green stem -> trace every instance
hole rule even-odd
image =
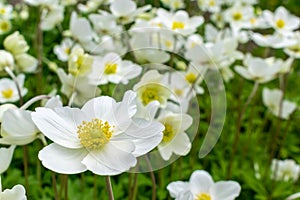
[[[107,191],[108,191],[109,200],[114,200],[114,198],[112,186],[110,176],[106,176],[105,178]]]
[[[25,145],[23,147],[23,157],[24,169],[25,185],[27,195],[29,196],[29,188],[28,173],[28,147],[29,146]]]
[[[54,193],[55,199],[55,200],[59,200],[58,192],[57,189],[56,185],[57,185],[56,177],[54,172],[52,172],[52,185]]]
[[[152,200],[156,200],[156,182],[155,175],[152,168],[148,155],[145,155],[146,162],[148,167],[151,178],[152,186]]]

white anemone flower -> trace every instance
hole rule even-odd
[[[126,60],[122,60],[122,59],[118,54],[114,53],[107,53],[103,58],[99,57],[95,57],[95,61],[92,67],[92,71],[89,76],[90,78],[90,82],[93,84],[97,85],[101,85],[106,84],[110,82],[116,84],[122,83],[123,84],[128,84],[129,80],[133,79],[140,75],[142,70],[142,68],[138,65],[133,63],[133,62]]]
[[[183,0],[161,0],[161,1],[164,5],[168,7],[172,10],[174,11],[175,10],[181,9],[185,7],[185,4]]]
[[[299,28],[300,24],[300,18],[289,13],[289,11],[285,8],[281,6],[277,8],[273,14],[272,12],[267,10],[263,12],[263,15],[266,20],[269,24],[271,26],[277,31],[282,33],[287,32],[291,32],[296,29]]]
[[[171,113],[162,114],[158,119],[163,125],[164,123],[165,128],[163,132],[163,137],[162,142],[158,145],[158,149],[160,154],[164,160],[169,160],[171,157],[173,153],[177,155],[184,156],[188,154],[191,148],[191,143],[189,138],[185,131],[192,125],[192,117],[186,114],[177,114],[173,113],[169,112]]]
[[[35,125],[32,120],[31,115],[31,111],[24,110],[20,109],[10,109],[4,112],[1,127],[0,140],[0,144],[13,145],[25,145],[30,143],[36,139],[39,138],[43,140],[45,140],[43,136],[39,134],[39,130]]]
[[[163,76],[156,70],[152,70],[147,72],[146,72],[138,83],[134,85],[133,89],[137,92],[138,98],[138,99],[142,104],[143,106],[147,106],[150,102],[154,101],[158,101],[160,104],[160,106],[165,107],[167,102],[167,99],[170,97],[171,93],[170,89],[162,82]]]
[[[59,78],[62,83],[62,85],[61,92],[70,98],[72,97],[75,105],[82,105],[88,100],[96,96],[100,96],[101,90],[95,85],[90,84],[88,78],[84,76],[74,76],[71,74],[66,74],[63,69],[59,69],[57,70],[58,76]]]
[[[7,78],[3,78],[1,79],[0,80],[0,103],[13,102],[17,101],[19,100],[19,96],[17,88],[15,82],[12,80]],[[21,91],[20,91],[22,96],[26,95],[28,90],[27,89],[23,87],[24,83],[25,75],[23,74],[19,74],[17,77],[17,81]]]
[[[33,120],[40,130],[50,139],[54,142],[43,149],[39,152],[39,158],[44,166],[49,169],[58,173],[71,174],[76,174],[89,170],[98,175],[116,175],[126,171],[135,166],[137,161],[135,156],[141,153],[136,151],[136,147],[132,138],[146,138],[158,134],[162,134],[163,126],[157,123],[152,123],[147,126],[139,126],[138,122],[131,120],[136,112],[136,106],[135,102],[136,94],[131,91],[124,94],[123,100],[118,103],[112,98],[107,96],[98,97],[87,102],[81,109],[66,107],[52,109],[44,108],[37,108],[36,112],[32,113]]]
[[[8,148],[3,148],[5,147],[0,148],[0,161],[1,159],[0,166],[0,175],[8,169],[10,164],[12,160],[13,155],[15,147],[14,145],[13,145]],[[1,189],[0,188],[0,193],[1,193]],[[1,198],[1,194],[0,195]]]
[[[171,196],[177,200],[233,200],[240,195],[241,188],[238,182],[232,181],[222,181],[214,182],[212,178],[209,173],[203,170],[197,170],[192,173],[189,182],[177,181],[171,183],[166,187],[169,191]]]
[[[248,23],[254,16],[254,10],[253,6],[245,6],[243,5],[239,2],[238,2],[233,5],[233,6],[229,8],[224,12],[224,17],[226,22],[227,21],[230,25],[231,27],[235,29],[239,29],[248,24]]]
[[[256,81],[259,83],[265,83],[274,79],[281,69],[281,62],[270,62],[266,59],[261,58],[257,57],[253,57],[249,55],[247,55],[244,61],[244,65],[247,67],[237,66],[235,67],[235,71],[239,74],[244,78],[248,80],[251,80]]]
[[[221,8],[222,2],[221,0],[198,0],[198,5],[201,10],[206,11],[213,13],[215,13],[220,12]]]
[[[280,106],[283,95],[282,91],[278,89],[275,89],[271,90],[267,88],[264,88],[263,91],[263,102],[264,104],[274,115],[283,119],[289,119],[289,116],[294,112],[297,107],[298,106],[294,103],[287,100],[283,100],[281,109],[280,110]]]
[[[185,36],[189,35],[195,32],[198,27],[204,22],[204,18],[201,16],[195,16],[190,18],[187,12],[182,10],[180,10],[173,14],[163,9],[159,8],[157,11],[157,15],[163,25],[171,30],[172,30]]]
[[[122,31],[122,27],[119,25],[117,25],[116,18],[116,17],[110,14],[103,11],[101,14],[91,14],[89,15],[89,19],[90,19],[96,32],[100,34],[101,35],[116,35],[116,34],[121,32]]]
[[[74,44],[74,41],[69,38],[65,38],[65,40],[64,38],[60,45],[55,45],[54,50],[54,52],[60,61],[68,61],[69,55],[70,57],[71,50]]]
[[[291,181],[295,182],[298,180],[300,173],[300,165],[296,164],[296,162],[295,161],[291,159],[281,160],[274,159],[273,158],[271,167],[272,173],[271,178],[278,181],[280,180],[283,181]]]
[[[1,176],[0,178],[0,199],[3,200],[27,200],[25,188],[21,185],[16,185],[11,189],[5,189],[3,192],[2,189]]]
[[[296,33],[295,31],[292,37],[295,41],[295,44],[289,45],[284,49],[284,52],[291,57],[300,59],[300,31],[297,31]]]
[[[259,33],[251,33],[250,36],[253,41],[258,45],[264,47],[271,47],[277,49],[279,49],[295,45],[297,42],[293,35],[289,33],[283,34],[279,33],[275,33],[272,35],[263,35]]]

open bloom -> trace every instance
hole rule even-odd
[[[106,84],[109,82],[117,84],[119,83],[128,84],[129,80],[130,80],[136,77],[141,73],[142,69],[139,65],[132,63],[131,61],[123,60],[121,58],[118,54],[114,53],[107,53],[103,58],[97,57],[95,59],[94,66],[93,64],[93,69],[90,75],[91,83],[97,85],[101,85]]]
[[[11,162],[13,155],[15,147],[14,145],[13,145],[8,148],[0,148],[0,161],[1,159],[0,166],[0,175],[7,170]],[[1,189],[0,188],[0,192],[1,194]],[[1,195],[0,196],[1,198]]]
[[[42,149],[39,153],[39,158],[44,166],[49,169],[59,173],[70,174],[80,173],[89,170],[98,175],[117,175],[136,165],[136,155],[140,155],[132,138],[147,138],[157,134],[161,134],[163,127],[160,123],[151,123],[146,126],[139,126],[137,122],[133,122],[132,118],[136,112],[135,99],[137,95],[133,92],[126,92],[122,101],[118,103],[110,97],[104,96],[92,99],[85,104],[82,109],[66,107],[58,107],[54,109],[42,108],[37,108],[35,113],[32,114],[33,120],[40,130],[50,139],[55,142]],[[138,142],[146,142],[144,140]]]
[[[282,105],[281,109],[280,106],[283,95],[282,91],[278,89],[275,89],[271,90],[267,88],[264,88],[263,93],[263,101],[264,105],[268,107],[268,108],[274,115],[283,119],[289,119],[290,114],[294,112],[297,106],[295,103],[285,100],[282,101]]]
[[[214,182],[210,174],[203,170],[198,170],[193,172],[190,178],[189,182],[177,181],[171,183],[166,187],[169,191],[171,196],[177,200],[233,200],[238,197],[241,189],[240,185],[234,181],[224,181]]]
[[[24,187],[21,185],[16,185],[11,189],[5,189],[3,192],[2,189],[1,176],[0,178],[0,199],[3,200],[26,200],[27,198],[25,192],[26,192]]]
[[[296,182],[298,180],[300,173],[300,165],[296,164],[297,163],[293,160],[289,159],[283,160],[278,160],[274,159],[273,158],[271,167],[272,171],[272,179],[286,181],[292,181]]]
[[[17,101],[19,100],[19,96],[17,88],[15,83],[13,80],[6,78],[2,78],[4,79],[0,79],[0,103],[13,102]],[[21,91],[20,91],[22,96],[26,95],[28,90],[27,89],[23,87],[24,83],[25,75],[23,74],[19,74],[17,77],[17,81]]]
[[[159,121],[163,124],[164,124],[165,128],[163,132],[163,138],[161,143],[159,144],[158,149],[160,153],[160,154],[164,160],[169,160],[171,157],[173,153],[177,155],[182,155],[180,156],[186,155],[188,154],[191,148],[191,144],[190,140],[188,136],[185,132],[191,125],[192,123],[192,117],[186,114],[181,114],[167,113],[167,114],[158,118]]]

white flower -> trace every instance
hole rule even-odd
[[[299,198],[300,196],[300,192],[293,194],[286,198],[288,199],[285,200],[295,200]]]
[[[6,37],[3,44],[6,50],[10,51],[13,55],[16,55],[26,53],[29,49],[29,47],[26,41],[25,40],[24,36],[22,35],[17,31],[13,33]]]
[[[18,91],[15,82],[12,80],[7,78],[4,78],[0,79],[0,103],[13,102],[18,101],[19,99]],[[19,74],[17,77],[17,81],[21,91],[21,95],[23,96],[26,95],[28,90],[27,89],[23,87],[24,83],[25,75],[23,74]]]
[[[296,44],[297,42],[293,36],[292,34],[288,33],[283,34],[279,33],[275,33],[272,35],[264,35],[257,33],[251,33],[251,39],[258,45],[264,47],[270,47],[274,48],[279,49],[291,46]]]
[[[284,181],[291,181],[295,182],[298,180],[300,173],[300,165],[297,165],[295,161],[290,159],[282,160],[278,160],[274,159],[273,158],[271,167],[272,173],[272,179],[279,181],[279,180]]]
[[[272,63],[269,62],[265,59],[257,57],[253,57],[249,55],[248,54],[244,61],[244,65],[247,67],[237,66],[235,67],[235,71],[243,77],[249,80],[252,80],[257,81],[260,83],[265,83],[274,79],[281,68],[281,63],[278,62]]]
[[[239,2],[237,2],[231,7],[227,9],[224,13],[224,17],[227,22],[230,23],[230,26],[235,29],[239,29],[249,22],[254,16],[254,8],[251,6],[245,6],[243,5]]]
[[[14,59],[11,53],[7,51],[3,50],[0,50],[0,71],[3,71],[5,67],[7,67],[11,69],[13,69],[14,65]]]
[[[186,49],[190,49],[196,46],[196,45],[200,45],[203,44],[203,38],[198,34],[194,34],[190,35],[187,39],[185,46]]]
[[[137,92],[138,98],[138,99],[142,104],[144,106],[148,106],[146,105],[153,101],[158,101],[162,107],[166,106],[167,100],[170,96],[171,92],[167,86],[162,83],[162,79],[163,77],[159,72],[155,70],[151,70],[151,71],[146,72],[138,83],[134,85],[133,89]]]
[[[14,145],[13,145],[8,148],[0,148],[0,161],[1,159],[0,166],[0,175],[8,169],[10,164],[12,160],[13,155],[15,147]],[[1,190],[0,188],[0,192],[1,194]],[[1,199],[1,195],[0,193],[0,197]],[[0,180],[1,182],[1,178]]]
[[[100,85],[106,84],[110,82],[116,84],[120,83],[127,84],[128,84],[129,80],[130,80],[137,77],[141,73],[142,69],[139,65],[135,64],[130,61],[126,60],[122,60],[120,56],[118,54],[114,53],[107,53],[103,58],[97,57],[95,57],[95,61],[93,66],[93,70],[90,75],[91,84]]]
[[[78,105],[82,105],[88,100],[96,96],[99,96],[101,91],[100,90],[96,85],[91,85],[88,78],[84,76],[74,76],[71,74],[66,74],[63,69],[59,69],[57,70],[58,76],[59,78],[62,83],[62,85],[61,92],[70,98],[73,95],[71,94],[75,95],[74,98],[74,104]]]
[[[70,57],[71,50],[74,44],[74,41],[69,38],[65,38],[65,40],[64,38],[60,45],[55,45],[54,49],[54,53],[55,53],[59,60],[64,61],[68,61],[69,55]]]
[[[185,114],[165,113],[167,114],[162,114],[158,119],[165,127],[164,131],[163,132],[163,137],[162,142],[158,145],[158,149],[160,153],[160,154],[164,160],[169,160],[171,157],[173,153],[177,155],[183,156],[188,154],[191,148],[191,144],[190,140],[188,136],[185,132],[191,125],[192,123],[192,119],[189,115]]]
[[[122,31],[122,27],[116,24],[116,17],[110,14],[104,12],[100,14],[102,15],[96,14],[91,14],[89,15],[89,19],[90,19],[96,32],[100,34],[101,35],[116,35],[116,34],[121,32]]]
[[[37,108],[35,113],[32,114],[33,120],[42,132],[50,139],[55,142],[42,149],[39,153],[39,158],[45,167],[59,173],[70,174],[80,173],[89,170],[98,175],[116,175],[128,170],[136,164],[136,159],[135,155],[141,153],[136,150],[132,138],[146,138],[158,134],[162,134],[163,126],[156,123],[151,124],[145,127],[141,127],[131,120],[136,112],[136,106],[134,102],[136,95],[132,92],[128,92],[124,97],[123,101],[118,103],[110,97],[104,96],[90,100],[80,109],[67,107],[51,109],[45,108]]]
[[[161,1],[164,5],[168,7],[172,10],[177,10],[185,7],[185,4],[183,0],[161,0]]]
[[[221,8],[222,2],[221,0],[198,0],[198,5],[200,9],[204,11],[208,11],[214,13],[215,13],[219,12]]]
[[[283,100],[281,110],[280,107],[281,101],[283,94],[281,90],[275,89],[271,90],[267,88],[264,88],[263,93],[263,101],[264,105],[268,107],[268,108],[274,115],[283,119],[289,119],[290,114],[292,114],[295,110],[297,107],[298,106],[294,103],[286,100]]]
[[[210,174],[203,170],[197,170],[192,173],[189,182],[176,181],[171,183],[167,186],[171,196],[177,200],[233,200],[240,195],[241,188],[238,182],[232,181],[224,181],[214,182]]]
[[[47,6],[47,8],[45,9],[43,9],[41,17],[42,20],[41,25],[41,29],[47,31],[52,30],[55,26],[63,21],[64,17],[64,7],[61,5],[55,4],[51,4],[51,6]]]
[[[17,108],[17,106],[13,104],[3,104],[1,105],[0,106],[0,124],[2,121],[4,112],[8,110],[8,109],[12,109]]]
[[[113,15],[117,17],[121,23],[126,24],[132,22],[136,16],[150,9],[152,7],[149,5],[139,8],[137,8],[137,6],[135,2],[131,0],[114,0],[111,4],[110,6],[110,10]]]
[[[1,18],[8,19],[14,18],[13,17],[13,6],[9,4],[3,4],[1,1],[0,6],[0,14]]]
[[[91,70],[94,60],[92,56],[84,52],[84,51],[81,47],[77,46],[76,45],[73,49],[72,47],[71,53],[68,60],[68,72],[74,76],[84,76],[88,74]]]
[[[30,143],[36,139],[37,138],[39,138],[44,139],[38,133],[40,132],[33,122],[31,116],[31,111],[24,110],[20,109],[10,109],[4,112],[1,127],[0,140],[0,144],[15,145],[25,145]]]
[[[12,25],[10,21],[6,19],[1,19],[0,17],[0,35],[8,33],[10,31],[12,27]]]
[[[21,185],[16,185],[11,189],[5,189],[3,192],[2,189],[1,176],[0,178],[0,199],[3,200],[27,200],[27,198],[25,192],[26,192],[24,187]]]
[[[171,30],[172,30],[185,36],[194,33],[199,26],[204,22],[204,20],[202,16],[196,16],[189,18],[189,16],[187,12],[182,10],[178,11],[177,12],[173,14],[163,9],[159,8],[157,11],[157,15],[158,17],[161,21],[163,25]]]
[[[36,71],[38,64],[38,63],[37,59],[30,55],[26,53],[21,54],[15,55],[16,66],[16,70],[20,72],[24,72],[31,73]]]
[[[285,32],[291,32],[296,29],[299,28],[300,22],[300,21],[299,17],[293,16],[295,15],[290,14],[288,10],[281,6],[275,10],[274,14],[270,11],[267,10],[263,12],[263,15],[270,26],[272,26],[276,31],[284,33]]]
[[[295,44],[289,45],[288,44],[284,50],[285,53],[291,57],[300,59],[300,31],[297,31],[296,33],[295,31],[292,37],[295,41]]]

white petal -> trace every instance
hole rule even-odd
[[[49,169],[55,172],[63,174],[75,174],[83,172],[87,170],[86,166],[81,163],[81,162],[88,153],[84,148],[78,149],[72,149],[66,148],[54,143],[51,144],[45,147],[39,152],[38,156],[44,166]]]
[[[27,199],[25,193],[25,188],[21,185],[17,185],[15,186],[11,189],[7,189],[3,191],[1,195],[1,199],[6,200],[25,200]]]
[[[174,153],[178,155],[182,155],[183,156],[188,154],[191,148],[191,143],[189,138],[186,133],[180,133],[176,135],[172,142],[172,146],[174,146],[174,150],[173,148]]]
[[[160,123],[156,121],[148,121],[141,119],[135,119],[133,123],[128,128],[125,133],[130,136],[134,137],[135,138],[147,138],[160,134],[164,130],[164,126]]]
[[[62,117],[51,109],[47,108],[37,108],[35,113],[34,111],[32,114],[32,118],[34,122],[36,125],[44,135],[56,143],[62,146],[70,148],[81,148],[82,146],[77,136],[76,128],[74,120],[73,122],[71,121],[75,119],[66,119]],[[71,122],[72,124],[69,123]]]
[[[253,78],[246,68],[241,66],[237,66],[233,69],[235,69],[235,71],[243,77],[249,80],[253,79]]]
[[[179,196],[180,193],[186,190],[189,190],[189,184],[186,182],[178,181],[174,181],[176,182],[173,182],[169,184],[168,183],[167,189],[170,193],[171,197],[175,198]]]
[[[11,162],[13,155],[15,147],[16,146],[11,146],[8,148],[0,148],[0,161],[1,159],[0,166],[0,175],[7,170]],[[1,189],[0,192],[1,194]]]
[[[125,16],[135,11],[136,9],[136,5],[133,1],[129,0],[114,0],[110,7],[111,12],[116,16]]]
[[[194,172],[193,172],[190,178],[190,182],[189,180],[191,192],[194,194],[198,194],[202,192],[203,193],[209,193],[209,190],[210,188],[213,184],[214,183],[212,178],[208,172],[202,170],[198,170]]]
[[[142,155],[144,155],[149,152],[157,146],[162,140],[163,134],[159,134],[148,138],[138,139],[134,139],[133,141],[135,144],[135,148],[136,146],[134,153],[133,151],[134,156],[138,157]]]
[[[233,200],[237,197],[239,196],[241,189],[240,185],[237,182],[233,181],[221,181],[216,183],[211,187],[210,192],[210,193],[214,198],[214,200]]]

